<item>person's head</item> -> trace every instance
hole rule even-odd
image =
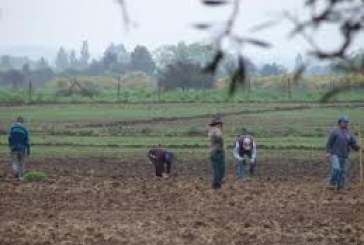
[[[217,116],[215,116],[211,121],[209,125],[212,128],[218,128],[222,129],[223,125],[223,121],[222,121],[221,117]]]
[[[19,116],[16,118],[16,122],[19,123],[24,123],[24,118],[20,116]]]
[[[246,150],[250,150],[251,148],[251,142],[252,144],[251,139],[252,138],[247,137],[243,139],[243,148]]]
[[[348,125],[350,121],[349,117],[346,115],[341,115],[338,119],[338,126],[343,129],[349,128],[348,127]]]

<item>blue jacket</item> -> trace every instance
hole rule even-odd
[[[350,152],[350,148],[354,148],[352,149],[357,150],[360,148],[358,145],[356,140],[349,130],[337,127],[332,130],[327,141],[326,148],[327,153],[329,153],[333,155],[335,155],[340,158],[346,158],[348,157]]]
[[[23,124],[19,123],[15,123],[10,126],[8,136],[8,144],[12,152],[13,151],[23,151],[23,152],[27,151],[28,154],[30,154],[29,133],[28,129]]]

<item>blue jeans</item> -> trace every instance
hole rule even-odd
[[[331,169],[330,184],[337,187],[337,189],[341,189],[345,187],[347,175],[348,161],[348,159],[346,158],[340,158],[335,155],[332,155],[330,159],[331,165]]]
[[[253,164],[248,164],[246,160],[242,160],[244,161],[237,161],[235,165],[236,175],[237,179],[241,179],[246,175],[247,169],[247,165],[249,165],[249,172],[252,176],[254,173],[254,169],[255,163]]]

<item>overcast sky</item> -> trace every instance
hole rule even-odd
[[[71,49],[79,50],[83,40],[88,40],[93,56],[99,56],[110,42],[119,43],[124,43],[129,50],[138,44],[143,44],[152,49],[162,44],[176,43],[180,41],[192,42],[208,39],[209,34],[192,28],[190,24],[199,22],[224,20],[230,12],[229,6],[223,9],[207,8],[200,4],[200,0],[128,0],[128,10],[131,18],[135,25],[129,31],[125,30],[122,19],[121,10],[114,0],[0,0],[0,54],[8,53],[17,54],[23,53],[33,55],[44,55],[49,57],[49,53],[54,52],[61,46]],[[290,26],[288,22],[268,31],[257,33],[249,33],[250,28],[256,25],[276,17],[286,10],[298,16],[303,16],[302,7],[303,0],[277,0],[273,1],[261,0],[242,0],[242,11],[235,31],[270,41],[274,44],[274,48],[262,51],[255,48],[246,47],[244,51],[251,57],[260,61],[271,60],[278,60],[284,63],[288,60],[293,58],[297,53],[304,53],[308,46],[301,39],[287,40],[287,34]],[[320,40],[322,45],[328,47],[338,43],[339,39],[336,33],[329,29],[322,32]]]

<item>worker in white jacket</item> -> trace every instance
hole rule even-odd
[[[237,179],[241,179],[245,176],[246,169],[249,164],[249,173],[254,176],[254,171],[255,169],[257,152],[256,148],[256,144],[254,140],[251,136],[247,135],[243,135],[238,137],[235,143],[234,154],[235,159],[237,160],[236,163],[236,173]]]

